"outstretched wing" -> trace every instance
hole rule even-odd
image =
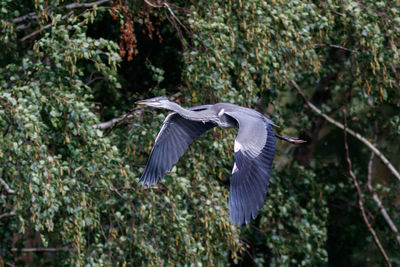
[[[233,118],[238,122],[239,130],[234,144],[235,160],[232,172],[229,200],[229,205],[230,217],[233,223],[240,226],[244,221],[248,225],[251,215],[255,219],[259,210],[262,206],[268,188],[271,169],[276,147],[276,143],[272,127],[262,115],[258,116],[254,116],[237,112],[224,112]]]
[[[160,131],[157,136],[144,172],[140,180],[143,186],[148,185],[149,188],[153,184],[155,185],[159,180],[163,178],[166,172],[170,170],[183,154],[190,144],[198,137],[216,125],[210,122],[206,122],[192,121],[184,118],[177,113],[174,112],[169,114],[164,121]],[[190,108],[196,111],[206,109],[207,105]]]

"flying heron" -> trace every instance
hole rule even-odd
[[[244,222],[248,225],[251,216],[255,219],[262,205],[268,188],[271,168],[275,152],[276,144],[275,137],[272,127],[276,125],[269,119],[255,110],[227,103],[219,103],[212,105],[202,105],[188,108],[184,108],[176,103],[170,101],[165,97],[156,97],[151,99],[141,100],[135,103],[173,111],[165,119],[161,128],[156,138],[143,174],[140,180],[143,186],[155,185],[180,158],[191,143],[202,134],[216,126],[224,128],[239,127],[238,133],[234,143],[235,160],[233,165],[229,197],[229,208],[230,218],[233,223],[240,226]],[[276,135],[280,138],[290,142],[297,143],[296,138],[291,139]]]

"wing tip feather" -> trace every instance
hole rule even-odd
[[[251,222],[251,218],[256,219],[257,216],[262,207],[265,200],[269,185],[270,175],[271,170],[276,148],[276,144],[272,126],[268,122],[266,126],[267,128],[268,134],[266,142],[260,154],[254,158],[250,157],[251,155],[240,149],[236,149],[235,154],[235,163],[238,167],[239,171],[233,173],[231,178],[230,201],[230,216],[231,220],[235,225],[240,226],[244,223],[247,225]],[[234,205],[238,202],[240,206]]]

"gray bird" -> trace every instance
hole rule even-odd
[[[172,167],[180,158],[191,143],[202,134],[216,126],[224,128],[239,127],[238,133],[234,143],[235,161],[233,166],[230,186],[229,203],[230,218],[233,223],[240,226],[244,222],[248,224],[252,215],[254,220],[262,205],[268,188],[271,168],[275,152],[276,144],[274,133],[272,127],[276,125],[269,119],[255,110],[227,103],[219,103],[212,105],[204,105],[187,108],[183,108],[179,105],[170,101],[165,97],[157,97],[139,101],[135,104],[141,104],[157,108],[161,108],[173,111],[166,118],[157,136],[144,172],[140,180],[143,186],[155,185]]]

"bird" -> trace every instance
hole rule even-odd
[[[234,142],[234,162],[231,176],[228,202],[230,219],[235,225],[240,226],[244,223],[249,225],[251,218],[255,219],[265,199],[270,180],[270,173],[276,149],[276,141],[273,129],[275,123],[256,110],[229,103],[219,103],[183,108],[179,104],[169,101],[165,95],[135,102],[136,104],[165,109],[172,111],[165,119],[156,138],[144,171],[139,181],[143,187],[157,184],[180,158],[191,143],[205,132],[217,126],[224,128],[238,128],[238,133]]]

